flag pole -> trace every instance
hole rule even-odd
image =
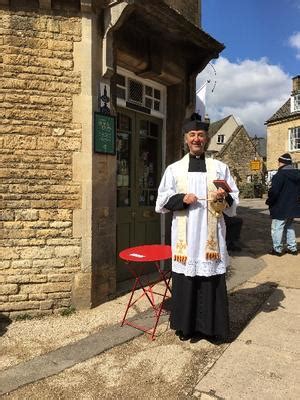
[[[204,84],[198,89],[196,90],[196,94],[202,90],[209,82],[210,84],[210,80],[206,80]]]

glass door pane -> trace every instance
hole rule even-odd
[[[130,207],[132,202],[131,195],[132,191],[131,172],[131,152],[132,130],[132,121],[130,117],[122,113],[118,113],[117,124],[117,207]]]
[[[153,206],[155,205],[157,190],[157,184],[159,160],[158,155],[159,155],[158,146],[159,134],[158,136],[159,129],[159,125],[148,120],[141,119],[139,122],[139,142],[138,165],[137,174],[138,172],[138,202],[139,206]]]

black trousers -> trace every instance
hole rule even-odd
[[[209,277],[187,277],[183,274],[172,272],[172,307],[170,321],[171,329],[182,331],[183,335],[204,334],[210,336],[217,336],[223,338],[229,337],[229,321],[228,304],[225,274],[217,275]]]

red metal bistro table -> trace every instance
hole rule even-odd
[[[163,309],[164,301],[171,296],[170,280],[171,278],[171,269],[163,270],[160,265],[160,261],[169,259],[172,257],[171,246],[167,245],[154,245],[146,245],[128,248],[119,253],[119,257],[126,262],[127,267],[135,279],[131,292],[131,294],[121,325],[127,324],[145,332],[150,335],[152,340],[154,339],[157,326]],[[150,329],[145,327],[139,326],[126,319],[129,309],[139,300],[145,295],[149,301],[154,312],[154,326]],[[158,278],[154,281],[145,283],[141,277],[145,267],[148,262],[150,262],[154,264],[158,273]],[[158,292],[154,290],[155,285],[162,282],[163,288],[162,292]],[[143,293],[134,300],[135,291],[141,289]],[[156,302],[154,296],[155,294],[162,297],[161,301]]]

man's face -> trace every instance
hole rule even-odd
[[[208,141],[208,134],[206,131],[202,130],[197,130],[199,131],[191,131],[185,134],[185,141],[189,148],[191,154],[196,155],[201,155],[204,151],[205,145]]]

